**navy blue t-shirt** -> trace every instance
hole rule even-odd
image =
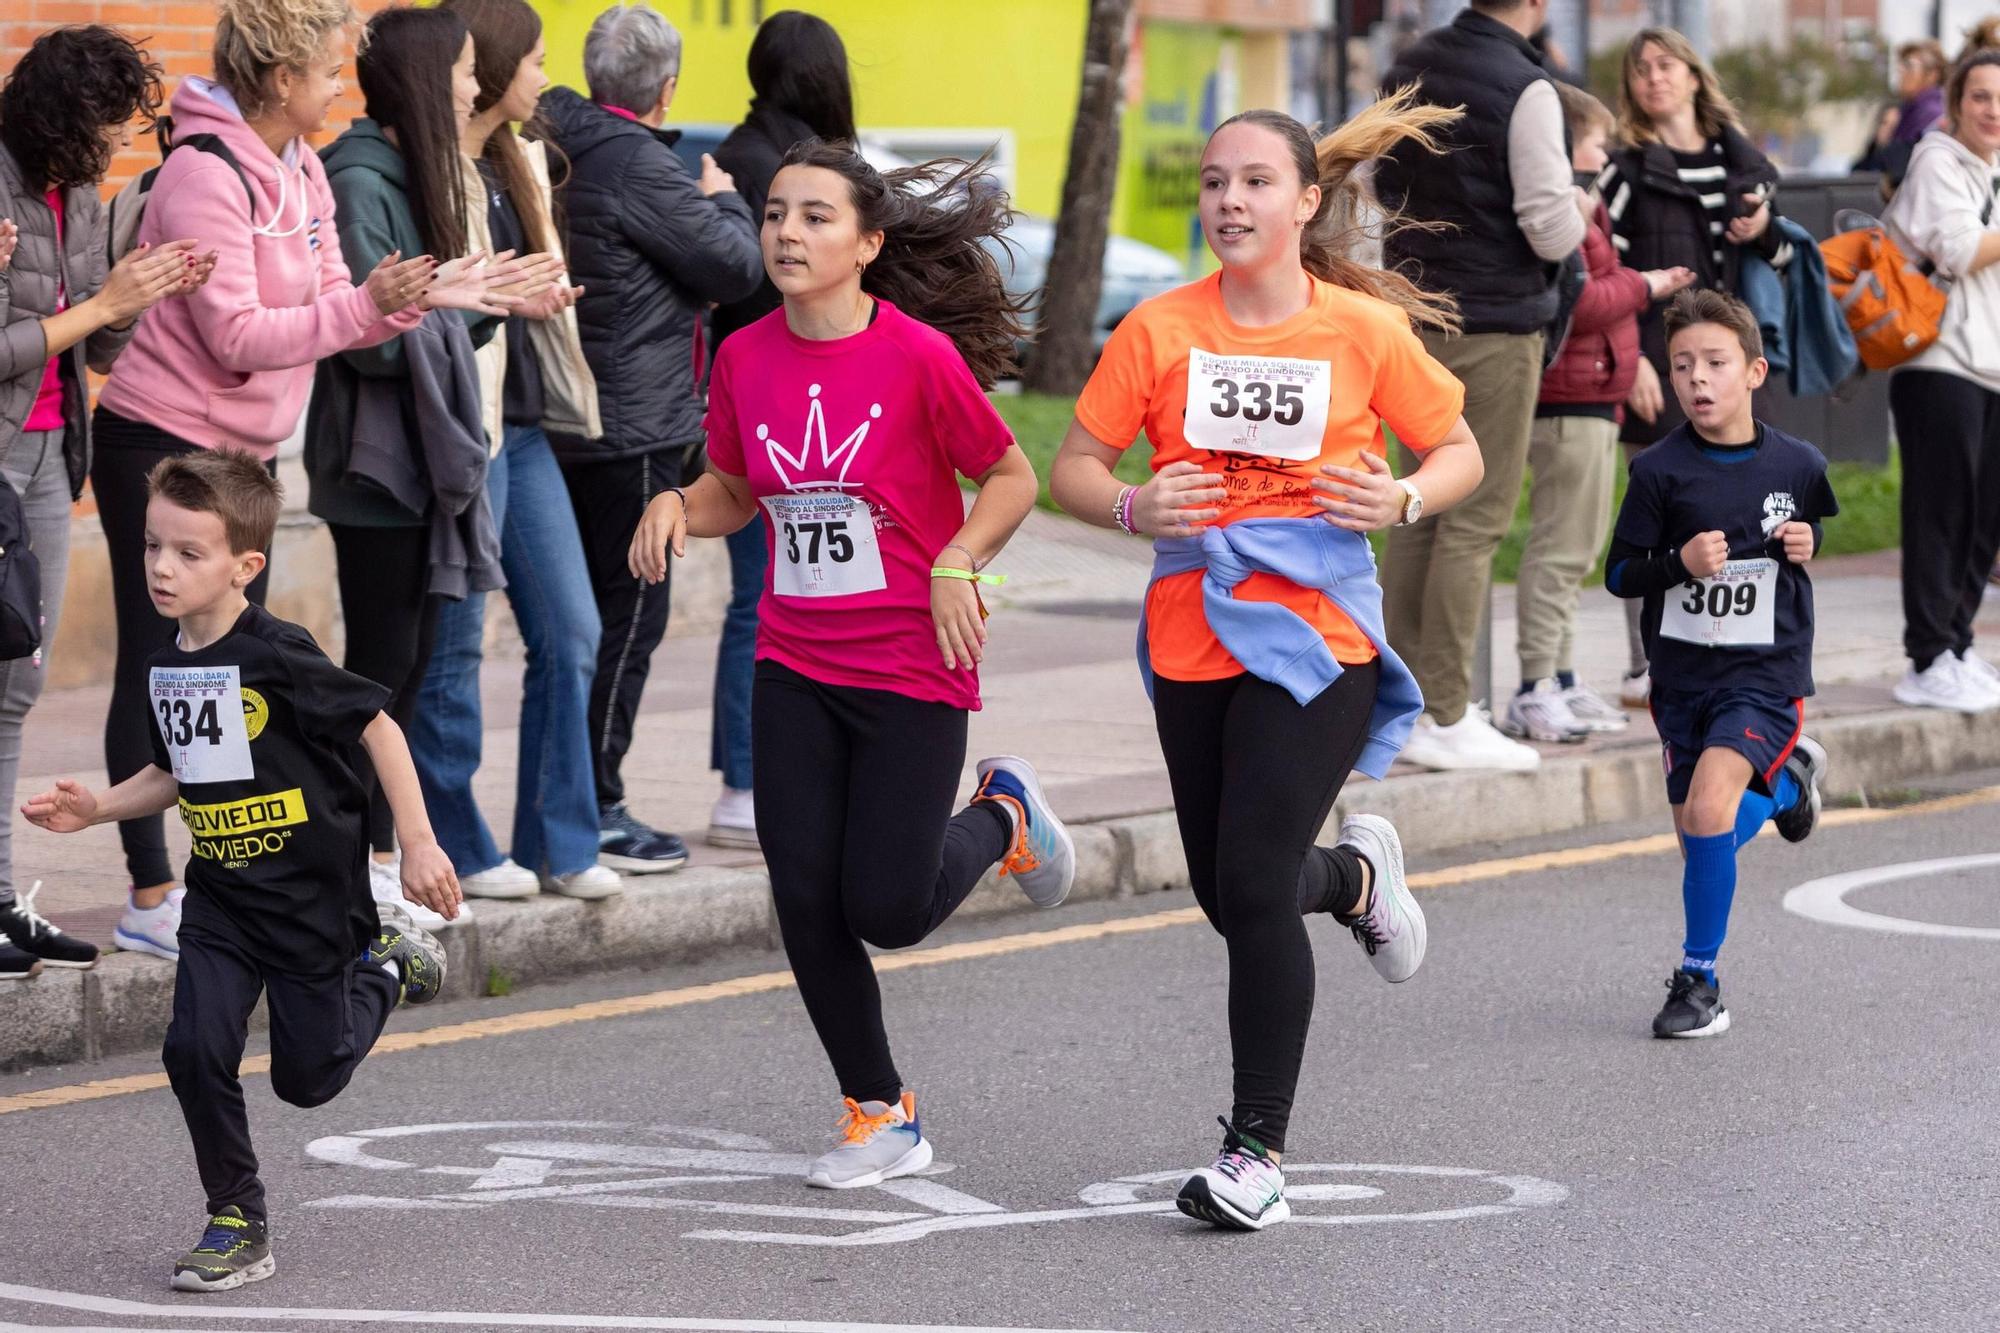
[[[1787,561],[1777,531],[1788,520],[1815,524],[1839,512],[1823,456],[1815,447],[1759,422],[1755,442],[1733,449],[1708,446],[1685,423],[1642,452],[1632,464],[1629,486],[1614,530],[1607,582],[1619,595],[1644,597],[1642,626],[1655,692],[1690,694],[1725,688],[1762,690],[1789,699],[1812,695],[1813,597],[1807,568]],[[1775,560],[1774,588],[1699,583],[1689,577],[1677,553],[1692,537],[1710,530],[1726,535],[1730,561]],[[1689,641],[1660,632],[1669,601],[1708,624],[1750,625],[1760,596],[1768,599],[1771,629],[1769,644],[1713,644]]]

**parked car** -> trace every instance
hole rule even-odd
[[[1094,342],[1100,348],[1112,329],[1141,301],[1188,281],[1182,261],[1170,253],[1132,239],[1114,235],[1107,238]],[[1054,220],[1017,211],[1015,221],[1003,237],[987,242],[1010,292],[1040,299],[1056,234]],[[705,123],[672,126],[681,136],[674,147],[693,172],[699,173],[702,154],[712,154],[732,127]],[[883,172],[916,164],[891,148],[864,136],[860,145],[865,158]],[[1032,344],[1023,348],[1024,358],[1032,354]]]

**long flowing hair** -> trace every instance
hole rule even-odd
[[[99,25],[60,27],[39,35],[18,60],[0,93],[0,137],[31,189],[95,188],[108,171],[113,153],[104,132],[140,116],[152,124],[163,98],[160,66],[120,31]]]
[[[418,231],[428,253],[444,261],[467,253],[467,199],[456,116],[452,101],[452,71],[469,36],[465,21],[450,9],[397,6],[379,12],[368,22],[368,40],[357,60],[356,72],[367,115],[385,128],[393,129],[405,167],[406,191]]]
[[[1320,186],[1320,203],[1301,235],[1301,263],[1308,272],[1328,283],[1383,300],[1402,309],[1415,325],[1445,330],[1457,329],[1461,320],[1450,296],[1425,291],[1399,272],[1370,265],[1352,257],[1356,251],[1391,233],[1437,225],[1409,220],[1377,202],[1359,170],[1408,141],[1436,154],[1443,149],[1435,134],[1460,118],[1460,110],[1419,103],[1414,85],[1382,99],[1316,142],[1305,124],[1279,111],[1259,109],[1242,112],[1219,125],[1216,132],[1235,124],[1251,124],[1275,132],[1286,142],[1302,182]]]
[[[1626,142],[1635,146],[1659,141],[1658,128],[1633,96],[1632,87],[1643,48],[1652,43],[1689,67],[1697,82],[1694,104],[1697,126],[1706,140],[1718,139],[1727,127],[1742,130],[1741,118],[1712,67],[1683,34],[1672,28],[1656,27],[1641,29],[1629,42],[1622,63],[1619,94],[1620,132]]]
[[[949,336],[984,389],[1016,369],[1016,342],[1027,332],[1021,318],[1030,303],[1009,293],[992,254],[981,242],[1001,237],[1014,216],[1009,198],[982,158],[973,162],[942,159],[881,174],[847,142],[808,139],[786,153],[782,165],[820,167],[844,179],[862,231],[882,231],[883,247],[862,276],[862,289]]]
[[[475,43],[475,71],[480,86],[473,113],[484,113],[502,98],[543,32],[542,19],[525,0],[441,0],[440,6],[462,17]],[[503,191],[509,196],[521,220],[529,252],[556,250],[558,225],[551,211],[552,203],[536,181],[518,137],[510,124],[502,121],[482,145],[482,158],[493,167]],[[542,142],[552,158],[563,161],[561,174],[552,169],[552,177],[567,174],[567,163],[536,117],[523,125],[529,136]]]
[[[821,139],[854,141],[857,137],[846,49],[836,30],[821,17],[796,10],[784,10],[766,19],[759,27],[748,54],[747,73],[755,96],[805,123]]]

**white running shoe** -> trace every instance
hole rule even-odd
[[[1588,729],[1572,715],[1564,692],[1554,678],[1544,678],[1535,682],[1529,691],[1516,693],[1509,701],[1502,729],[1507,736],[1551,743],[1576,743],[1587,739]]]
[[[1620,688],[1620,702],[1626,708],[1635,710],[1646,709],[1650,704],[1651,683],[1649,670],[1642,670],[1636,673],[1628,673],[1622,677]]]
[[[1366,859],[1374,871],[1368,911],[1349,926],[1357,942],[1363,947],[1379,975],[1391,983],[1406,982],[1420,967],[1427,951],[1427,923],[1423,911],[1408,888],[1399,834],[1388,820],[1377,815],[1359,814],[1347,817],[1342,824],[1339,843]]]
[[[1970,714],[1984,713],[2000,706],[2000,689],[1990,685],[1950,653],[1940,653],[1924,671],[1909,670],[1894,689],[1893,696],[1897,702],[1914,707],[1929,707]]]
[[[593,865],[577,871],[559,875],[549,874],[542,877],[541,886],[551,893],[582,900],[601,900],[623,892],[623,881],[618,872],[604,865]]]
[[[923,1136],[912,1092],[904,1091],[898,1103],[845,1099],[845,1111],[839,1124],[843,1142],[811,1163],[805,1180],[808,1186],[827,1189],[851,1189],[877,1185],[888,1179],[913,1174],[929,1166],[933,1156],[931,1145]]]
[[[749,789],[738,789],[725,786],[712,811],[705,839],[711,846],[759,851],[761,845],[757,836],[753,792]]]
[[[175,887],[158,907],[147,909],[136,907],[128,895],[128,904],[114,930],[114,943],[122,950],[148,953],[169,961],[177,961],[179,957],[177,934],[181,918],[185,887]]]
[[[541,886],[537,875],[509,859],[504,858],[499,864],[486,870],[469,875],[460,875],[461,890],[465,896],[499,899],[519,899],[535,896]]]
[[[1965,673],[1977,680],[1982,681],[1992,688],[2000,691],[2000,670],[1969,648],[1958,655],[1958,660]]]
[[[404,897],[400,876],[400,856],[389,862],[378,861],[371,854],[368,865],[371,896],[378,905],[378,915],[383,914],[383,909],[393,908],[400,912],[414,925],[426,931],[437,932],[471,920],[470,903],[462,903],[457,918],[449,919],[429,907]]]
[[[1175,1202],[1182,1213],[1224,1229],[1257,1231],[1288,1219],[1292,1214],[1284,1194],[1284,1179],[1279,1164],[1269,1157],[1261,1145],[1243,1137],[1224,1119],[1225,1143],[1213,1165],[1198,1169],[1185,1179]]]
[[[1599,733],[1622,731],[1629,726],[1629,719],[1622,708],[1614,705],[1588,686],[1579,681],[1561,692],[1573,718],[1590,732]]]
[[[1481,707],[1471,706],[1457,723],[1441,727],[1427,713],[1420,717],[1400,757],[1432,770],[1482,770],[1529,771],[1538,767],[1541,758],[1533,748],[1508,739],[1492,726]]]

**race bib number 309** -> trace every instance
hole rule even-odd
[[[1196,348],[1190,351],[1184,433],[1190,447],[1210,451],[1243,453],[1295,461],[1312,460],[1320,455],[1329,412],[1331,362],[1279,357],[1218,355]]]
[[[880,590],[887,584],[872,511],[860,498],[836,492],[811,492],[766,496],[763,501],[774,531],[773,590],[780,597],[825,597],[844,596]]]
[[[148,687],[154,718],[166,745],[176,780],[184,784],[247,780],[254,777],[239,667],[233,665],[201,668],[152,668]]]
[[[1660,631],[1666,637],[1707,646],[1737,647],[1768,646],[1774,642],[1774,606],[1779,564],[1770,558],[1729,561],[1717,574],[1704,579],[1690,579],[1665,594]]]

